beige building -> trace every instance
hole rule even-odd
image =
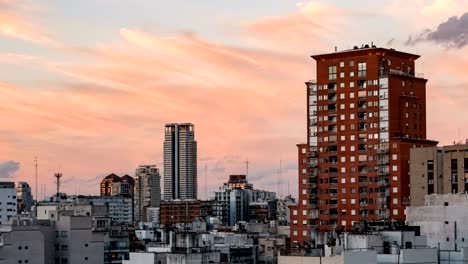
[[[412,148],[410,151],[410,184],[411,206],[420,206],[424,205],[424,199],[425,195],[436,193],[436,194],[459,193],[468,191],[468,144],[457,144],[440,147],[434,147]]]

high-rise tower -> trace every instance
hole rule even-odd
[[[159,169],[154,165],[141,165],[136,169],[135,180],[134,202],[135,206],[134,207],[135,221],[146,221],[147,217],[147,211],[146,213],[148,207],[159,207],[161,200],[160,175]]]
[[[183,123],[179,124],[166,124],[165,129],[164,154],[164,200],[185,199],[197,199],[197,143],[194,137],[194,125],[189,123]]]
[[[341,230],[350,230],[354,224],[363,221],[384,220],[405,220],[405,208],[409,203],[409,151],[412,146],[433,146],[438,142],[426,140],[426,80],[415,74],[415,60],[420,56],[394,50],[365,45],[351,50],[311,56],[317,63],[317,82],[307,82],[308,132],[308,187],[309,199],[305,202],[310,209],[310,218],[309,227],[320,231]]]

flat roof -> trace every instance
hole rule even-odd
[[[353,48],[353,49],[338,51],[330,53],[319,54],[310,56],[315,60],[328,59],[344,57],[349,57],[362,55],[369,54],[369,52],[376,53],[387,54],[398,57],[409,58],[415,60],[421,56],[419,55],[413,54],[392,49],[382,48],[373,46],[371,47]]]

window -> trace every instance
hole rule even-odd
[[[340,72],[340,78],[344,78],[345,77],[345,73],[344,72]]]
[[[305,189],[303,189],[302,192],[302,194],[305,194],[303,195],[307,194],[307,190]]]
[[[353,177],[351,178],[350,179],[351,183],[355,183],[355,178]]]
[[[344,88],[345,87],[345,83],[340,83],[340,88]]]
[[[340,115],[340,120],[345,120],[345,115],[343,114]]]
[[[396,172],[397,170],[398,172],[398,166],[397,165],[393,165],[392,167],[392,171]]]
[[[344,67],[345,63],[344,62],[340,62],[340,67]]]
[[[356,210],[351,210],[351,215],[356,215]]]
[[[342,226],[346,226],[346,221],[344,220],[342,220],[341,223]]]
[[[344,183],[342,184],[346,183],[346,178],[341,178],[341,183]]]
[[[343,141],[347,140],[346,139],[346,136],[342,135],[341,137],[340,135],[340,140]],[[342,130],[344,130],[343,128]]]
[[[393,209],[393,215],[398,215],[398,209]]]
[[[66,231],[61,231],[61,237],[64,238],[68,238],[68,232]]]
[[[392,179],[394,181],[398,181],[398,177],[397,176],[393,176]]]
[[[302,224],[305,225],[307,225],[307,220],[303,220]]]
[[[355,199],[351,199],[351,204],[356,204],[356,200]]]
[[[351,92],[349,97],[352,99],[353,99],[355,95],[354,95],[353,91],[352,94]]]
[[[293,231],[293,236],[297,236],[297,231]]]
[[[349,64],[350,67],[354,66],[354,61],[350,61]]]
[[[306,200],[302,200],[302,204],[305,205],[307,205],[307,201]]]
[[[353,109],[355,105],[353,104],[355,103],[350,103],[350,108]]]
[[[341,202],[344,206],[346,203],[346,199],[341,199]]]
[[[307,210],[303,210],[303,216],[306,216],[307,214]]]
[[[340,151],[346,151],[346,146],[341,146],[340,149]]]
[[[355,162],[355,156],[351,156],[350,159],[351,162]]]
[[[341,193],[344,194],[346,193],[346,188],[342,188]]]
[[[293,210],[293,215],[297,216],[295,215],[297,215],[297,210]]]
[[[350,88],[353,88],[354,86],[354,82],[350,82]]]
[[[351,141],[354,141],[355,139],[355,135],[351,135],[350,138]]]
[[[350,149],[351,151],[355,151],[355,146],[351,146]]]
[[[337,76],[337,67],[335,66],[330,66],[328,67],[329,73],[329,80],[336,80]]]
[[[307,230],[304,230],[303,232],[303,236],[307,236]]]
[[[366,77],[366,63],[364,62],[360,63],[358,63],[358,77]]]
[[[341,110],[345,109],[345,105],[344,104],[340,104],[340,108]]]
[[[342,162],[346,162],[346,157],[342,156],[341,158],[340,156],[340,161]]]
[[[293,221],[293,225],[297,225],[297,221],[298,222],[295,218]]]
[[[398,187],[393,187],[392,190],[393,193],[398,193]]]
[[[352,121],[355,117],[354,114],[350,114],[350,118]]]
[[[396,205],[398,204],[398,198],[393,198],[393,204]]]
[[[340,99],[345,99],[345,94],[343,93],[340,94]]]
[[[302,179],[302,184],[306,184],[307,182],[307,180],[306,179]]]
[[[392,154],[392,160],[397,160],[397,154]]]

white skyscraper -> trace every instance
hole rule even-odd
[[[164,200],[185,199],[197,199],[197,143],[194,136],[194,125],[189,123],[174,124],[166,124],[165,129],[164,154]]]
[[[146,209],[149,207],[159,207],[161,199],[160,176],[159,169],[154,165],[142,165],[137,168],[135,178],[135,191],[134,195],[135,209],[134,208],[135,216],[135,221],[146,221]]]

